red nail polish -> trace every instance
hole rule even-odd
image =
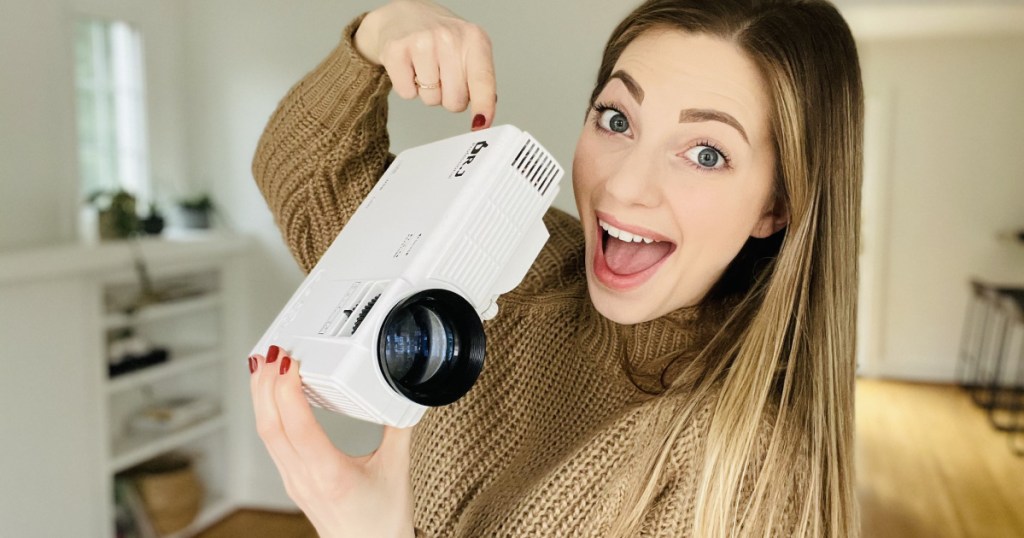
[[[482,114],[478,114],[473,117],[472,128],[477,129],[483,127],[486,121],[486,117]]]
[[[279,347],[275,345],[270,345],[268,352],[266,362],[268,364],[274,363],[277,359],[280,351]]]
[[[290,367],[292,360],[286,356],[282,358],[280,366],[280,374],[283,375],[287,373]]]
[[[258,362],[257,361],[254,357],[250,356],[248,359],[250,372],[251,374],[255,372],[258,366]]]

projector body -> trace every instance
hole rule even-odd
[[[252,352],[263,354],[274,343],[298,361],[305,394],[314,405],[360,419],[403,428],[418,422],[428,405],[444,405],[462,396],[475,380],[483,361],[482,319],[489,319],[497,313],[496,298],[519,284],[549,236],[542,218],[557,193],[564,170],[529,134],[507,125],[462,135],[407,150],[399,154],[257,344]],[[468,353],[477,366],[457,371],[453,365]],[[443,375],[461,379],[462,389],[445,387]],[[465,303],[462,313],[445,314],[445,304]],[[423,299],[412,314],[400,311],[404,305]],[[421,327],[408,333],[402,331],[408,327]]]

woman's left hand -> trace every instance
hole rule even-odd
[[[287,493],[307,516],[321,537],[413,537],[413,503],[409,469],[411,430],[386,427],[381,445],[374,453],[360,457],[350,457],[335,447],[316,420],[302,390],[297,363],[276,346],[271,346],[266,357],[255,355],[249,359],[251,374],[250,385],[258,432],[283,479]]]

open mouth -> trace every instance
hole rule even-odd
[[[632,227],[628,229],[606,215],[598,214],[597,223],[597,230],[601,233],[598,251],[595,255],[595,274],[605,283],[616,288],[632,287],[645,281],[656,272],[658,266],[674,252],[676,244],[657,234]]]

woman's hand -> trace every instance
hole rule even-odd
[[[418,97],[429,106],[441,105],[453,112],[461,112],[471,105],[474,130],[489,127],[493,121],[496,105],[496,85],[490,39],[483,29],[460,18],[445,8],[428,0],[395,0],[367,14],[356,32],[354,41],[359,52],[371,62],[384,66],[398,95],[406,99]]]
[[[413,537],[413,503],[409,470],[411,429],[385,428],[382,443],[373,454],[356,458],[350,457],[335,448],[315,419],[302,391],[297,364],[276,346],[271,346],[266,357],[255,355],[248,360],[251,373],[250,385],[258,432],[283,479],[287,493],[307,516],[321,537]]]

